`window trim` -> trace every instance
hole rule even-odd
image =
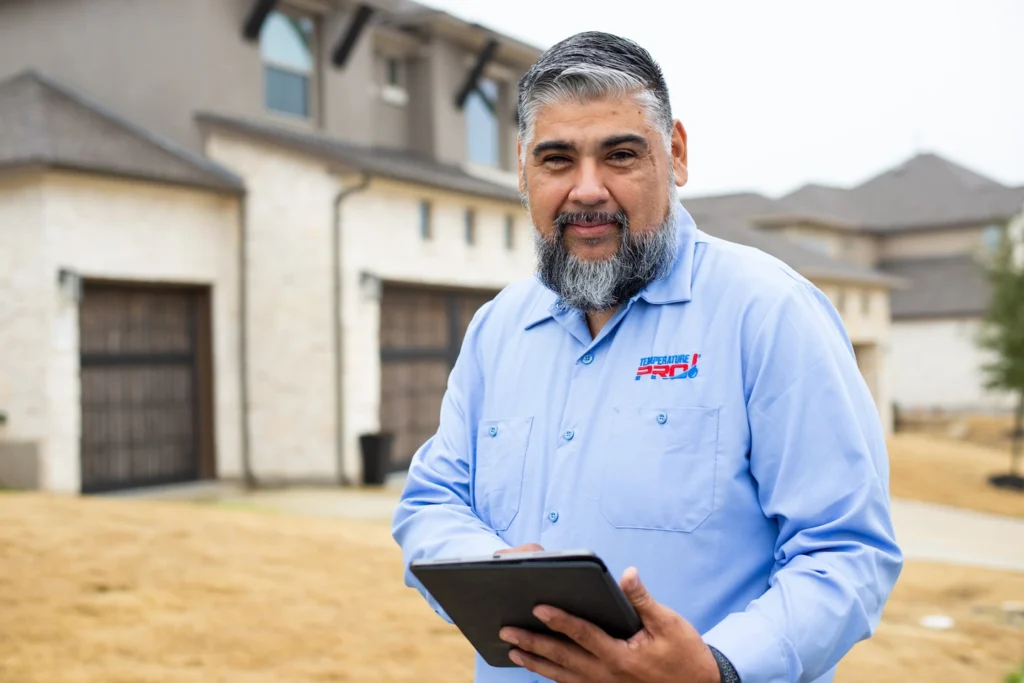
[[[263,79],[262,108],[264,113],[288,122],[310,124],[316,126],[321,124],[321,85],[323,80],[322,73],[321,44],[323,15],[306,8],[293,6],[287,1],[275,7],[268,16],[267,21],[274,13],[293,19],[307,19],[311,22],[309,51],[312,63],[308,72],[299,70],[271,59],[266,59],[259,50],[261,37],[257,39],[261,75]],[[269,107],[267,103],[266,78],[267,67],[307,79],[307,115],[300,114]]]

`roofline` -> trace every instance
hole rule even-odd
[[[390,16],[386,25],[409,26],[426,26],[435,30],[441,29],[443,33],[447,29],[448,37],[459,39],[475,50],[480,50],[490,40],[497,40],[501,48],[500,57],[510,58],[523,66],[531,66],[545,50],[479,24],[461,19],[443,10],[424,7],[424,11],[403,15]]]
[[[976,309],[972,310],[964,309],[960,309],[942,313],[928,312],[897,313],[890,311],[890,317],[893,322],[908,321],[923,322],[921,321],[955,319],[960,320],[968,318],[983,318],[985,313],[985,309]]]
[[[112,110],[105,105],[80,91],[33,68],[28,68],[5,80],[6,83],[23,77],[30,77],[35,79],[82,106],[149,143],[178,158],[182,161],[220,178],[224,184],[244,193],[245,187],[243,179],[219,164],[178,144],[163,136],[153,132]]]
[[[54,172],[65,172],[80,175],[90,175],[108,179],[114,179],[149,183],[206,192],[233,197],[244,197],[247,193],[246,187],[216,186],[210,183],[190,182],[185,180],[171,179],[159,175],[133,171],[123,171],[95,165],[77,164],[36,157],[9,163],[0,163],[0,176],[15,176],[23,174]]]
[[[878,272],[866,272],[862,274],[838,272],[826,268],[791,266],[800,274],[810,280],[825,280],[842,283],[868,284],[888,289],[897,289],[907,287],[907,279]]]
[[[790,213],[762,214],[753,216],[748,219],[759,226],[767,228],[774,228],[797,224],[809,224],[821,227],[833,228],[840,231],[856,231],[861,228],[857,224],[822,215],[798,212]]]
[[[470,179],[490,185],[494,188],[493,192],[477,192],[461,189],[454,189],[445,183],[411,179],[394,174],[366,168],[356,160],[340,158],[342,154],[319,148],[310,140],[299,139],[285,140],[273,133],[264,129],[262,124],[249,122],[207,112],[199,112],[194,116],[200,127],[211,127],[243,138],[256,139],[273,146],[313,157],[327,162],[327,167],[330,172],[338,174],[365,172],[372,176],[390,179],[394,181],[416,186],[433,188],[451,193],[478,197],[521,206],[521,199],[516,191],[499,184],[467,174]],[[281,130],[282,134],[293,133],[298,136],[322,136],[322,134],[301,131]],[[324,143],[351,144],[332,138],[324,138]],[[373,148],[363,148],[363,152],[372,154]]]

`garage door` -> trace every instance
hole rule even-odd
[[[212,459],[212,436],[209,432],[209,331],[208,296],[206,290],[163,289],[86,284],[80,308],[81,390],[81,492],[96,492],[194,480],[203,476],[204,455]]]
[[[387,284],[384,288],[381,309],[381,429],[394,434],[391,469],[397,471],[407,469],[415,451],[434,434],[438,426],[440,409],[449,374],[458,355],[468,324],[477,310],[494,296],[496,292],[427,289]]]

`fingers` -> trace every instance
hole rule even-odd
[[[648,592],[639,577],[637,569],[630,566],[623,574],[620,584],[621,588],[648,630],[656,628],[660,621],[662,608]]]
[[[622,642],[611,637],[600,628],[592,623],[574,616],[562,610],[547,606],[539,606],[534,611],[534,615],[547,626],[553,630],[565,635],[589,653],[607,663],[614,661],[618,655]]]
[[[586,683],[588,679],[543,658],[514,648],[510,653],[510,659],[517,665],[557,683]]]
[[[514,628],[503,628],[500,633],[501,638],[515,647],[509,655],[513,662],[551,679],[559,681],[568,680],[591,680],[595,677],[593,673],[598,662],[593,656],[578,645],[548,636]],[[580,674],[579,679],[566,676]],[[514,655],[518,655],[522,661],[517,661]],[[557,676],[545,672],[558,672]]]

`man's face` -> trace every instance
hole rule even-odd
[[[644,108],[630,96],[592,101],[584,104],[568,103],[545,106],[536,115],[534,134],[519,170],[521,189],[527,198],[532,221],[541,236],[549,241],[560,237],[562,247],[571,255],[584,261],[605,260],[613,257],[620,248],[623,230],[617,219],[627,218],[630,233],[637,237],[660,229],[669,214],[669,202],[674,201],[669,184],[683,185],[686,180],[686,133],[678,121],[673,128],[671,153],[666,149],[663,134],[652,128]]]

